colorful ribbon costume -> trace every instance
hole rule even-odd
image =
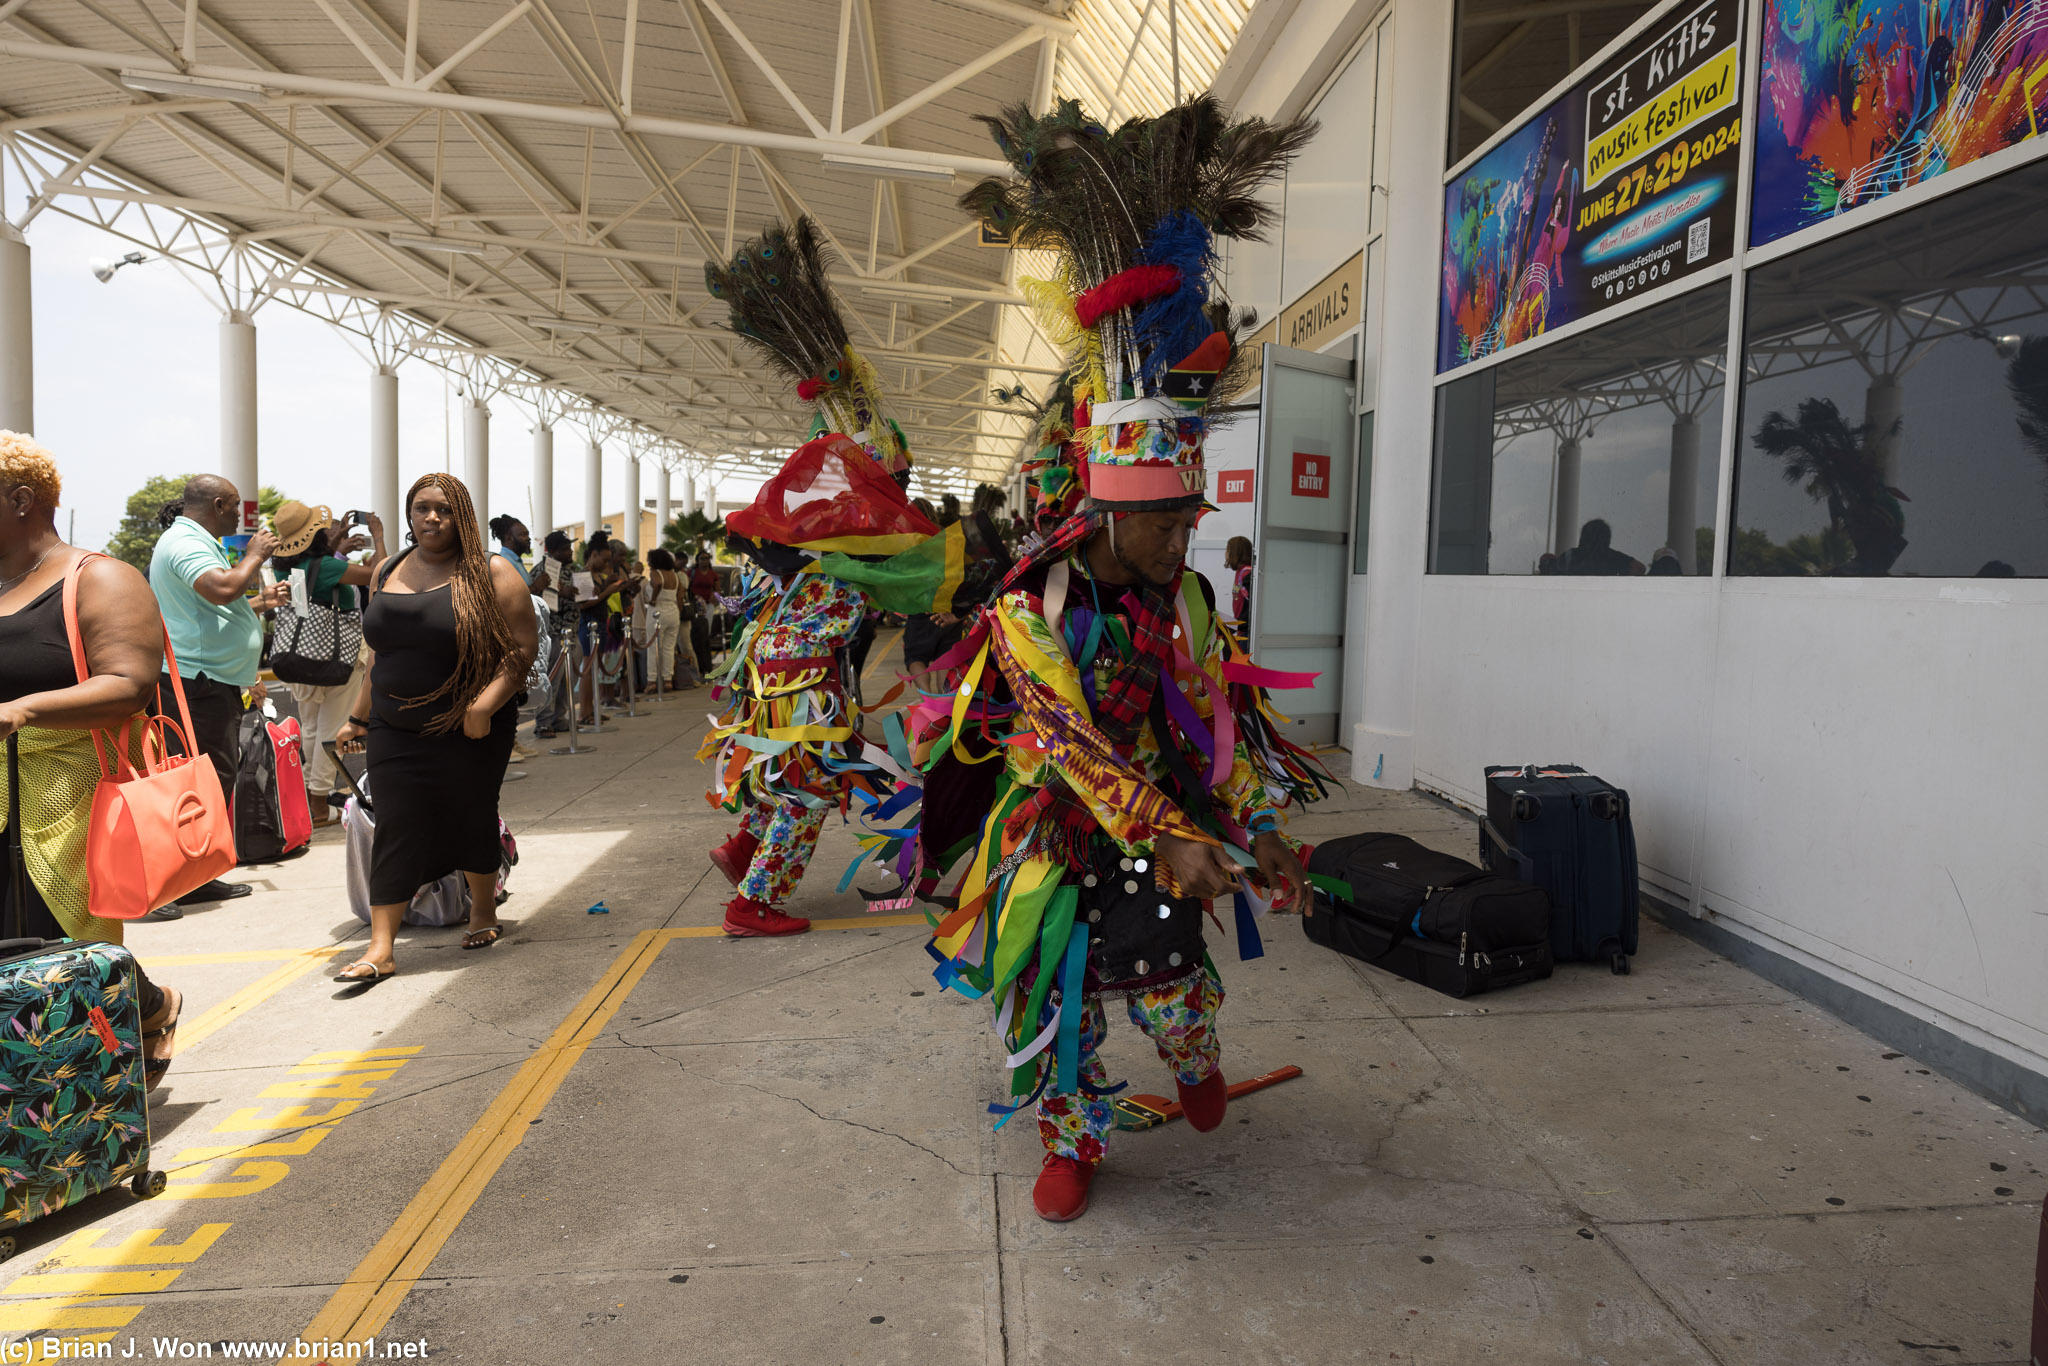
[[[1254,669],[1216,619],[1213,592],[1197,574],[1160,586],[1133,572],[1091,573],[1090,544],[1134,512],[1189,517],[1202,505],[1206,399],[1239,356],[1231,334],[1251,321],[1210,297],[1216,235],[1254,236],[1267,216],[1255,192],[1305,142],[1313,127],[1230,120],[1208,96],[1109,134],[1068,101],[1042,119],[1017,108],[989,121],[1018,178],[981,183],[962,202],[1024,245],[1059,251],[1056,279],[1019,282],[1076,357],[1071,425],[1052,414],[1041,431],[1042,472],[1077,467],[1088,503],[1025,545],[1021,560],[955,651],[931,667],[964,670],[958,690],[920,702],[890,748],[926,773],[917,854],[901,853],[925,888],[941,870],[962,869],[927,946],[942,985],[991,1003],[1012,1074],[1011,1102],[989,1107],[1002,1116],[1034,1104],[1050,1158],[1037,1195],[1046,1218],[1074,1217],[1044,1198],[1056,1158],[1093,1169],[1109,1127],[1108,1082],[1094,1056],[1106,996],[1121,996],[1185,1089],[1220,1083],[1214,1017],[1223,995],[1204,943],[1204,903],[1185,896],[1154,846],[1165,835],[1221,848],[1249,867],[1253,840],[1279,828],[1279,809],[1322,792],[1313,761],[1282,738],[1263,690],[1305,681]],[[934,575],[945,557],[931,550],[867,568],[830,556],[827,566],[887,598],[912,560]],[[1239,894],[1240,952],[1255,955],[1255,893]],[[1040,482],[1055,507],[1071,494],[1067,474]]]
[[[864,758],[856,684],[847,653],[868,606],[859,589],[820,570],[816,557],[825,553],[882,558],[934,539],[939,529],[904,496],[910,459],[899,429],[882,414],[879,380],[848,344],[815,226],[801,218],[790,230],[777,226],[747,243],[728,266],[707,266],[707,285],[730,306],[732,329],[795,379],[799,398],[815,405],[825,432],[795,450],[750,506],[725,519],[730,543],[749,559],[733,609],[740,623],[714,696],[731,698],[707,735],[699,756],[713,765],[708,801],[743,816],[740,831],[710,856],[739,892],[727,909],[725,930],[738,936],[799,933],[810,923],[781,911],[807,866],[828,811],[847,812],[853,798],[870,807],[893,795],[896,785],[884,769]],[[859,424],[852,437],[836,427]]]

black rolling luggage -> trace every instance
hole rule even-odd
[[[1548,897],[1537,888],[1430,849],[1404,836],[1367,833],[1338,838],[1315,848],[1307,865],[1311,875],[1347,883],[1350,895],[1319,894],[1314,915],[1303,920],[1306,935],[1315,942],[1451,996],[1460,998],[1552,975]]]
[[[1483,865],[1546,889],[1552,902],[1551,945],[1557,961],[1605,962],[1616,974],[1628,972],[1628,960],[1638,949],[1639,888],[1637,861],[1628,794],[1574,765],[1488,767],[1486,771],[1488,813],[1480,835],[1480,858]]]

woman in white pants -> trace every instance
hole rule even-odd
[[[674,690],[679,686],[676,663],[683,618],[680,601],[681,586],[672,553],[658,547],[648,553],[650,591],[647,601],[655,619],[650,659],[650,675],[662,679],[665,689]]]
[[[385,556],[383,526],[374,513],[367,516],[368,536],[359,532],[344,539],[328,508],[287,501],[273,514],[272,523],[280,544],[273,563],[282,578],[303,569],[307,599],[343,611],[359,611],[361,604],[356,588],[369,584],[374,568]],[[326,748],[349,718],[349,708],[363,685],[360,659],[347,682],[328,686],[289,684],[299,715],[309,804],[315,828],[338,822],[339,814],[328,802],[341,780]],[[367,546],[374,550],[365,564],[353,564],[341,557]]]

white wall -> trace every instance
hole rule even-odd
[[[1433,576],[1423,578],[1417,672],[1415,763],[1417,783],[1479,811],[1485,806],[1482,769],[1489,764],[1567,762],[1580,764],[1631,792],[1643,877],[1681,901],[1689,901],[1708,708],[1713,630],[1711,584],[1697,580]]]
[[[2048,672],[2048,581],[2009,581],[1725,580],[1704,830],[1707,905],[1727,921],[1876,986],[1881,998],[1917,1003],[1951,1017],[1939,1023],[2041,1071],[2048,1057],[2048,808],[2040,762],[2048,753],[2048,715],[2039,702]]]
[[[2048,678],[2048,583],[1884,580],[1661,580],[1430,576],[1424,580],[1417,686],[1417,784],[1483,809],[1482,767],[1515,762],[1578,762],[1631,793],[1644,882],[1670,902],[1691,903],[1696,859],[1705,907],[1724,924],[1881,999],[1906,1007],[2004,1056],[2038,1068],[2048,1059],[2048,995],[2040,986],[2048,952],[2048,807],[2036,757],[2048,753],[2048,713],[2038,705],[2039,679]]]

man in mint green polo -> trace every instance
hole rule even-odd
[[[270,532],[256,531],[240,563],[233,563],[220,538],[240,529],[242,500],[236,486],[217,475],[196,475],[186,483],[181,512],[161,536],[152,555],[149,578],[172,645],[192,719],[194,747],[215,765],[224,794],[232,798],[239,759],[239,731],[244,691],[258,688],[262,633],[257,611],[269,611],[288,598],[289,585],[280,584],[246,597],[277,544]],[[250,887],[216,879],[178,899],[182,905],[249,896]],[[168,674],[161,679],[160,704],[167,712],[174,707]],[[150,913],[157,918],[178,918],[175,906]]]

